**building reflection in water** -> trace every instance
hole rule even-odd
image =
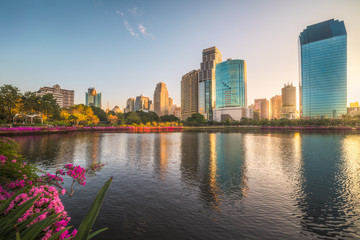
[[[247,191],[246,170],[244,158],[244,151],[242,137],[241,135],[227,135],[224,138],[222,134],[214,133],[196,133],[192,134],[188,133],[182,135],[181,146],[181,161],[180,168],[182,181],[194,192],[199,194],[199,199],[203,202],[205,207],[219,211],[224,210],[224,206],[234,205],[239,200],[246,196]]]
[[[20,147],[20,152],[25,155],[27,160],[30,162],[36,163],[40,168],[44,169],[53,168],[53,167],[58,168],[62,167],[64,163],[72,163],[74,158],[75,152],[75,141],[70,135],[58,134],[49,134],[47,135],[21,136],[15,136],[14,138]]]
[[[101,137],[100,133],[95,133],[91,135],[85,135],[86,139],[83,140],[86,142],[86,165],[89,166],[99,163],[101,160],[101,156],[100,156],[102,145],[101,146],[102,139],[102,135]]]
[[[319,134],[313,135],[307,134],[303,134],[302,152],[304,156],[304,172],[303,199],[299,202],[299,206],[303,212],[302,222],[303,234],[310,237],[314,233],[331,238],[342,239],[351,238],[360,232],[360,162],[360,135],[324,134]]]
[[[154,169],[155,171],[161,179],[165,179],[167,174],[167,170],[169,162],[168,161],[168,156],[169,146],[171,143],[170,135],[166,133],[160,133],[156,135],[155,134],[154,145],[154,155],[153,153],[154,159]]]

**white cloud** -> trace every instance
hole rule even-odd
[[[123,22],[125,27],[132,36],[137,37],[138,37],[138,33],[135,32],[135,31],[126,19],[124,19]]]
[[[116,9],[115,10],[116,14],[117,14],[123,17],[124,15],[124,13]]]
[[[149,36],[150,37],[154,40],[156,38],[154,38],[153,34],[147,32],[147,30],[145,26],[141,24],[138,24],[138,28],[141,33],[145,36]]]
[[[135,17],[139,17],[143,15],[142,11],[137,8],[137,6],[133,6],[135,7],[128,9],[128,11],[130,14],[131,15]]]

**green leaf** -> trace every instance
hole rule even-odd
[[[26,240],[31,240],[36,239],[40,232],[44,231],[42,230],[54,223],[57,219],[60,214],[53,214],[55,215],[48,216],[44,219],[32,225],[23,232],[22,238]]]
[[[58,232],[52,235],[48,240],[54,240],[58,239],[59,236],[67,230],[71,228],[73,226],[68,226],[70,227],[65,228]]]
[[[109,228],[103,228],[99,230],[97,230],[97,231],[90,234],[89,235],[87,239],[90,239],[102,232],[108,229]]]
[[[89,235],[90,230],[95,221],[102,204],[104,198],[107,190],[109,187],[112,181],[112,176],[104,185],[99,192],[93,202],[87,214],[82,221],[75,237],[75,240],[87,240]]]
[[[17,192],[13,194],[13,196],[6,200],[0,207],[0,212],[3,213],[10,204],[16,197],[22,193],[23,193],[29,189],[27,186],[26,188],[24,188],[20,191]]]
[[[34,203],[39,197],[40,194],[39,194],[26,202],[12,211],[10,211],[10,213],[0,220],[0,232],[4,235],[6,234],[13,229],[13,227],[17,222],[17,221],[27,210],[31,208],[31,207]]]
[[[18,224],[18,228],[17,226],[19,232],[21,232],[25,229],[26,229],[28,225],[32,222],[39,216],[51,210],[48,210],[50,209],[46,210],[45,210],[38,213],[36,213],[32,215],[31,216],[31,217],[24,221]]]

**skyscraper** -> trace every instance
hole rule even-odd
[[[85,93],[85,102],[86,106],[88,106],[92,107],[92,106],[96,107],[101,108],[101,93],[97,93],[97,90],[96,92],[95,88],[88,88],[88,92]]]
[[[148,111],[150,110],[150,106],[152,102],[150,101],[149,97],[146,97],[142,95],[138,96],[137,95],[134,106],[134,111]]]
[[[263,99],[255,99],[254,102],[254,111],[258,111],[259,113],[259,119],[269,119],[269,101],[265,98],[261,98]]]
[[[135,100],[134,98],[131,98],[127,99],[126,107],[124,111],[125,113],[129,112],[133,112],[135,109]]]
[[[228,59],[227,61],[217,64],[216,69],[216,81],[216,108],[235,107],[247,107],[247,87],[246,68],[246,64],[244,60],[236,60]]]
[[[65,108],[74,105],[74,92],[73,90],[69,90],[61,89],[59,85],[57,84],[52,87],[41,87],[37,92],[38,95],[42,96],[46,94],[52,94],[54,99],[55,99],[60,108]]]
[[[300,34],[299,41],[301,76],[301,109],[302,118],[308,118],[325,117],[336,118],[346,113],[347,109],[347,33],[343,21],[331,19],[326,21],[309,26]]]
[[[169,96],[167,88],[165,83],[161,82],[157,84],[157,85],[154,92],[154,111],[160,116],[167,115],[169,110]]]
[[[198,78],[200,70],[192,70],[192,71],[186,74],[182,77],[181,84],[181,120],[185,120],[193,114],[198,112]]]
[[[282,101],[282,97],[283,96],[277,95],[270,99],[271,111],[271,119],[280,119],[281,117]]]
[[[215,70],[216,94],[216,107],[213,111],[213,121],[240,121],[244,117],[249,118],[253,118],[252,110],[247,107],[247,85],[246,68],[246,64],[244,60],[236,60],[228,59],[227,61],[223,62],[217,64]]]
[[[199,108],[198,106],[199,113],[203,114],[207,120],[212,120],[212,109],[215,108],[215,96],[216,92],[215,74],[215,70],[216,64],[222,62],[222,56],[219,50],[215,46],[210,48],[204,49],[202,53],[202,63],[200,64],[199,83],[198,91],[199,91],[198,98],[199,96],[199,102],[198,100]]]
[[[282,101],[281,118],[287,118],[292,119],[296,117],[296,87],[294,87],[292,83],[290,84],[284,84],[284,86],[282,89]]]

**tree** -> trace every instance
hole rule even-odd
[[[8,121],[11,121],[12,116],[16,113],[16,109],[17,107],[18,109],[21,98],[21,94],[18,88],[8,84],[6,84],[0,87],[0,111],[5,114],[6,118],[7,116]]]
[[[41,97],[34,92],[26,91],[28,92],[25,92],[21,99],[21,111],[27,113],[33,113],[40,112],[40,99]]]
[[[70,122],[77,125],[79,124],[83,124],[87,125],[91,124],[95,124],[99,123],[99,118],[95,115],[94,114],[91,108],[82,104],[78,104],[80,105],[75,105],[61,111],[61,118],[66,121]]]
[[[107,121],[107,116],[106,112],[103,109],[93,106],[91,108],[93,112],[93,114],[97,116],[100,121]]]
[[[173,122],[180,121],[180,119],[173,115],[163,115],[165,116],[161,116],[160,119],[162,122]]]
[[[203,125],[205,122],[205,118],[202,114],[198,113],[195,113],[190,116],[192,117],[187,118],[186,122],[185,120],[186,125],[195,125],[193,126]]]
[[[55,119],[59,119],[60,117],[60,108],[53,96],[52,94],[46,94],[42,96],[41,97],[39,103],[39,108],[44,117],[47,118],[51,117]]]

